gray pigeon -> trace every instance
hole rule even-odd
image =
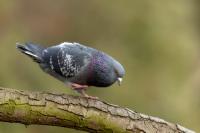
[[[34,61],[38,63],[42,70],[68,85],[74,90],[75,90],[83,96],[86,97],[96,99],[97,97],[90,96],[85,93],[86,89],[90,86],[103,87],[107,87],[118,81],[119,85],[121,84],[125,71],[123,67],[120,63],[110,56],[105,53],[89,47],[82,45],[78,43],[73,43],[65,42],[58,45],[46,48],[40,46],[32,43],[27,43],[23,45],[21,44],[17,44],[17,48],[23,53],[31,57]]]

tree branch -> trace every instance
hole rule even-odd
[[[67,94],[56,94],[40,92],[28,92],[11,89],[4,88],[0,88],[0,121],[14,123],[21,123],[27,125],[35,124],[42,125],[47,125],[65,127],[91,132],[114,132],[119,133],[123,132],[132,133],[157,133],[155,132],[164,133],[196,133],[177,124],[170,123],[158,118],[146,115],[129,110],[130,109],[120,107],[116,105],[109,104],[105,102],[99,100],[87,99],[82,97],[66,95]]]

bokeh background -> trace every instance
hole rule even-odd
[[[15,47],[15,42],[33,42],[48,46],[54,45],[65,41],[74,42],[78,42],[101,50],[111,55],[120,61],[124,65],[126,72],[122,86],[113,85],[112,87],[101,89],[94,87],[88,90],[88,94],[97,96],[106,101],[147,114],[159,117],[171,122],[178,123],[200,133],[200,41],[199,37],[200,33],[200,14],[199,0],[156,0],[152,1],[148,0],[56,0],[0,0],[0,86],[25,90],[46,91],[50,91],[58,93],[67,93],[77,95],[60,82],[53,78],[42,72],[38,66],[27,57],[18,52]],[[18,124],[0,123],[0,133],[53,133],[57,132],[62,133],[80,133],[82,132],[64,128],[45,126],[30,126],[26,128],[24,125]]]

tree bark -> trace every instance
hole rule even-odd
[[[63,127],[72,128],[89,132],[107,133],[157,133],[196,133],[177,124],[173,124],[165,121],[159,118],[146,115],[115,105],[110,104],[99,100],[87,99],[82,97],[63,94],[56,94],[45,92],[28,92],[12,89],[4,88],[0,88],[0,121],[4,122],[17,123],[21,123],[27,125],[35,124],[40,125],[46,125]]]

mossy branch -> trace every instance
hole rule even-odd
[[[0,121],[4,122],[17,123],[21,123],[27,125],[35,124],[42,125],[58,126],[63,127],[72,128],[85,131],[92,132],[100,132],[104,133],[108,132],[123,133],[130,133],[134,132],[139,133],[157,133],[155,132],[164,133],[175,133],[173,132],[182,133],[196,133],[177,124],[170,123],[158,118],[146,115],[129,110],[130,109],[120,107],[116,105],[109,104],[105,102],[99,100],[87,99],[82,97],[66,95],[67,94],[58,94],[39,92],[28,92],[5,88],[0,88]]]

